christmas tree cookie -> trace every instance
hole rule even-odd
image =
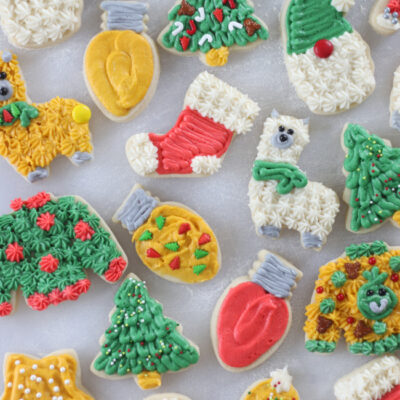
[[[8,316],[15,309],[16,293],[20,287],[28,307],[41,312],[51,305],[55,305],[68,300],[76,300],[90,289],[91,282],[86,275],[86,270],[92,270],[106,281],[112,283],[118,281],[127,266],[126,256],[107,225],[83,199],[76,196],[69,196],[57,198],[45,192],[41,192],[25,201],[16,198],[11,204],[13,213],[0,216],[0,317]]]
[[[304,327],[306,334],[306,349],[312,352],[329,353],[334,351],[341,334],[343,333],[351,353],[367,355],[390,353],[400,350],[400,305],[398,300],[400,293],[400,247],[391,248],[382,241],[376,241],[372,243],[354,244],[348,247],[343,255],[321,267],[319,273],[311,303],[306,309],[307,320]]]
[[[158,40],[161,46],[177,55],[191,55],[198,52],[201,61],[210,66],[222,66],[226,64],[231,50],[253,47],[262,41],[268,39],[269,34],[266,24],[254,15],[254,9],[250,0],[178,0],[177,4],[172,8],[168,15],[169,23],[160,34]]]
[[[394,33],[400,29],[400,23],[399,19],[400,11],[400,0],[375,0],[375,3],[372,8],[370,14],[369,21],[374,30],[378,33],[385,35],[389,35]]]
[[[132,240],[135,244],[137,253],[145,265],[158,275],[173,282],[198,283],[212,279],[219,271],[221,255],[218,242],[212,230],[204,220],[192,210],[181,204],[173,202],[166,202],[160,203],[158,199],[151,196],[150,192],[145,192],[139,185],[135,185],[131,192],[113,218],[114,222],[120,222],[133,235]]]
[[[251,130],[255,119],[259,112],[259,106],[243,93],[207,72],[202,72],[191,84],[186,94],[183,108],[174,127],[166,134],[143,133],[134,135],[126,143],[126,155],[134,171],[139,175],[152,177],[163,176],[185,177],[192,176],[198,177],[212,175],[221,168],[224,156],[236,134],[245,134]]]
[[[146,4],[134,1],[112,1],[102,1],[101,7],[104,11],[102,27],[103,31],[95,36],[89,43],[85,53],[84,66],[84,73],[87,86],[93,100],[106,117],[116,122],[125,122],[134,118],[146,108],[157,88],[160,72],[158,52],[152,39],[146,34],[147,8]]]
[[[346,187],[343,198],[349,206],[346,222],[346,226],[349,231],[357,233],[363,233],[377,229],[386,221],[390,221],[399,228],[400,218],[400,191],[398,187],[400,183],[400,149],[391,147],[390,142],[370,133],[360,125],[349,124],[344,127],[342,138],[342,146],[346,153],[344,164],[344,172],[346,176]]]
[[[296,286],[296,282],[301,279],[302,273],[286,260],[270,252],[264,250],[259,252],[258,257],[248,275],[237,278],[229,285],[219,299],[214,309],[211,321],[211,336],[214,350],[220,364],[226,369],[233,372],[239,372],[255,368],[268,359],[282,344],[290,328],[292,320],[290,302],[291,292]]]
[[[282,35],[285,49],[285,61],[290,79],[294,86],[299,97],[305,102],[312,112],[319,114],[333,114],[345,111],[362,103],[375,89],[374,66],[368,45],[345,18],[344,14],[353,6],[355,0],[285,0],[281,16]]]
[[[283,369],[278,369],[270,373],[270,379],[259,380],[250,386],[245,392],[240,399],[241,400],[300,400],[300,397],[297,391],[292,384],[292,377],[288,374],[287,366]]]
[[[394,74],[393,88],[391,93],[390,102],[390,124],[394,129],[400,130],[400,67],[398,67]]]
[[[179,371],[196,363],[199,358],[199,349],[182,335],[182,327],[176,322],[164,316],[162,305],[150,296],[145,283],[133,274],[129,274],[115,295],[115,305],[110,315],[110,326],[100,340],[101,351],[93,362],[91,368],[92,372],[101,377],[108,379],[120,379],[134,377],[140,388],[144,390],[156,388],[161,386],[161,374],[171,371]]]
[[[35,400],[39,399],[66,400],[95,400],[88,393],[81,383],[81,373],[77,354],[72,350],[63,350],[51,354],[42,358],[38,358],[22,354],[6,354],[4,365],[4,392],[1,398],[3,400]]]

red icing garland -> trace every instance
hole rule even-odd
[[[29,198],[25,201],[24,201],[20,198],[15,199],[11,202],[10,206],[14,211],[18,211],[20,209],[25,205],[26,207],[30,209],[43,207],[47,202],[51,200],[51,195],[45,192],[40,192],[34,196]]]

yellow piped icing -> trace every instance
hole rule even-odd
[[[222,46],[221,48],[217,49],[212,49],[206,53],[206,63],[210,66],[223,66],[227,63],[229,55],[229,51],[228,47]]]
[[[393,220],[399,225],[400,225],[400,211],[398,211],[394,213],[392,217]]]
[[[162,383],[161,376],[157,371],[144,371],[137,376],[137,382],[140,388],[144,390],[148,390],[153,389],[160,387]]]
[[[89,122],[91,118],[91,111],[89,107],[85,105],[81,104],[79,104],[73,108],[72,115],[73,120],[77,123],[81,124]]]
[[[268,379],[259,383],[248,391],[244,399],[245,400],[273,400],[277,399],[282,400],[299,400],[300,398],[298,393],[296,389],[292,386],[291,386],[289,391],[285,392],[277,393],[276,389],[272,383],[272,379]]]

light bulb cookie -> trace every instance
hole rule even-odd
[[[390,35],[396,32],[400,29],[400,23],[399,19],[400,13],[400,0],[374,0],[375,2],[370,12],[369,21],[374,30],[378,33],[384,35]]]

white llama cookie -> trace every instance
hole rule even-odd
[[[50,46],[58,43],[71,36],[79,30],[81,25],[81,16],[83,8],[83,0],[0,0],[0,10],[1,26],[9,41],[14,46],[22,48],[40,48]]]
[[[400,65],[394,73],[393,88],[391,93],[390,102],[390,123],[391,127],[396,128],[394,129],[400,130]]]
[[[325,242],[331,230],[339,209],[339,199],[334,191],[317,182],[309,182],[306,176],[296,165],[302,151],[309,141],[309,122],[289,116],[281,116],[275,109],[269,118],[265,121],[264,128],[258,147],[258,152],[249,186],[249,204],[257,233],[272,238],[278,238],[282,227],[298,230],[301,234],[303,247],[319,250]]]
[[[394,33],[400,29],[399,15],[400,15],[400,0],[375,0],[375,3],[371,10],[370,14],[369,21],[374,30],[378,33],[384,35],[389,35]]]

